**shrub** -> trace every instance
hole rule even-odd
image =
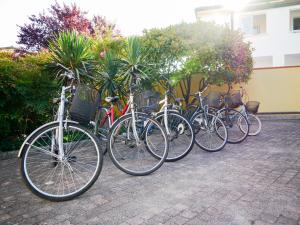
[[[52,114],[50,100],[57,90],[57,85],[52,76],[43,69],[45,64],[49,61],[49,54],[45,53],[41,53],[36,55],[29,55],[16,59],[12,58],[12,53],[0,52],[0,128],[1,132],[0,139],[0,151],[5,151],[14,150],[19,147],[24,138],[25,134],[28,134],[44,122],[49,120]]]

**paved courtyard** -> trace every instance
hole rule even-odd
[[[195,147],[187,157],[180,161],[173,163],[166,163],[155,173],[146,177],[133,177],[125,174],[113,166],[109,158],[105,158],[103,171],[95,185],[86,193],[75,200],[59,203],[48,202],[37,197],[27,190],[23,183],[19,173],[17,159],[0,160],[0,224],[135,224],[193,224],[197,225],[206,224],[264,225],[273,224],[293,224],[300,225],[300,120],[282,120],[280,121],[263,121],[263,130],[259,136],[249,138],[243,143],[236,145],[227,145],[223,151],[216,153],[207,153]]]

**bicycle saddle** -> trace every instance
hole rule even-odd
[[[119,97],[117,96],[112,96],[114,97],[108,96],[110,97],[106,97],[105,100],[107,103],[114,103],[118,101],[119,99]]]

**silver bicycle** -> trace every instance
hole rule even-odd
[[[26,138],[19,151],[19,156],[21,159],[21,173],[28,188],[35,194],[45,199],[53,201],[62,201],[69,200],[84,193],[94,184],[101,172],[103,161],[103,155],[96,137],[88,130],[77,122],[69,120],[66,114],[66,105],[67,101],[66,93],[74,88],[71,81],[71,86],[63,86],[61,91],[60,98],[55,100],[59,105],[55,121],[45,124],[34,131]],[[72,71],[64,67],[66,72],[62,75],[73,81],[75,77]]]
[[[108,142],[107,146],[110,157],[117,168],[128,174],[136,176],[142,176],[147,175],[155,171],[161,167],[167,157],[169,149],[169,143],[167,134],[158,121],[153,118],[149,114],[138,112],[136,110],[136,106],[134,102],[134,93],[137,86],[136,82],[138,79],[138,75],[132,72],[132,83],[130,84],[129,91],[128,111],[112,124],[108,138],[107,137]],[[149,149],[153,150],[150,153]],[[154,151],[155,155],[152,155]]]
[[[168,137],[170,146],[170,150],[166,159],[167,162],[172,162],[177,161],[183,158],[193,149],[194,143],[195,138],[193,129],[191,124],[188,119],[181,115],[179,111],[172,106],[174,105],[169,103],[169,99],[172,95],[171,91],[169,87],[165,94],[163,99],[159,103],[161,107],[158,113],[153,113],[155,118],[166,130]],[[149,150],[154,156],[159,157],[155,153],[150,146]],[[180,101],[179,99],[176,100]]]
[[[203,93],[207,90],[208,86],[207,84],[200,92],[200,90],[194,94],[194,101],[197,101],[199,103],[196,105],[189,105],[185,113],[190,120],[193,126],[195,134],[195,141],[198,146],[202,149],[209,152],[216,152],[222,150],[225,146],[227,142],[228,138],[228,133],[225,125],[223,121],[214,114],[209,113],[207,103],[204,102]]]

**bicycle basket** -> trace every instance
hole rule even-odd
[[[203,103],[205,106],[206,104],[210,107],[218,109],[221,109],[223,106],[223,102],[221,100],[221,94],[216,92],[211,92],[211,94],[210,92],[204,100]]]
[[[229,108],[236,108],[242,105],[243,105],[243,104],[240,92],[238,91],[231,93],[226,97],[226,103],[227,103]]]
[[[92,120],[94,119],[95,114],[97,106],[100,104],[100,96],[98,91],[85,85],[79,85],[76,89],[75,95],[73,98],[69,111],[72,120],[76,121],[83,124],[87,124]]]
[[[260,103],[256,101],[248,101],[246,104],[246,109],[247,111],[252,113],[255,114],[258,112],[259,105]]]

